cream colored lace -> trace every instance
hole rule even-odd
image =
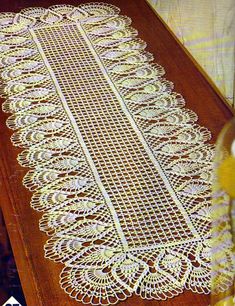
[[[210,178],[212,167],[213,148],[206,143],[210,138],[210,131],[196,124],[197,116],[193,111],[184,108],[185,102],[180,94],[173,92],[173,84],[163,78],[164,69],[153,62],[153,56],[144,50],[146,45],[137,35],[137,31],[130,26],[131,21],[128,17],[119,15],[119,9],[111,5],[100,3],[89,3],[75,7],[68,5],[59,5],[48,8],[30,8],[22,10],[19,14],[5,13],[0,14],[0,61],[7,99],[3,106],[3,111],[13,113],[7,120],[8,127],[17,131],[12,136],[13,145],[25,148],[17,159],[21,165],[32,168],[25,176],[23,182],[28,189],[34,192],[31,203],[33,209],[44,212],[39,228],[51,236],[45,247],[45,256],[57,262],[62,262],[65,266],[61,274],[61,285],[70,296],[85,303],[98,304],[113,304],[135,293],[146,299],[165,299],[180,294],[185,288],[200,293],[210,293]]]

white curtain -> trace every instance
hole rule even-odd
[[[168,25],[180,40],[191,53],[196,60],[211,78],[222,93],[228,100],[231,105],[235,106],[234,87],[235,53],[235,0],[148,0],[153,7]]]

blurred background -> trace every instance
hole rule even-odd
[[[235,107],[234,84],[235,86],[235,0],[172,0],[148,0],[149,3],[167,24],[180,41],[186,48],[224,96],[231,106]]]

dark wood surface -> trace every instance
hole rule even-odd
[[[38,224],[40,214],[31,209],[29,203],[32,194],[22,186],[22,179],[27,170],[20,167],[15,160],[20,150],[12,146],[9,139],[12,133],[5,125],[7,115],[1,112],[0,119],[1,136],[0,141],[0,165],[1,169],[0,192],[0,200],[6,224],[12,245],[23,288],[28,306],[56,306],[81,305],[63,292],[59,285],[59,276],[62,266],[44,258],[43,247],[47,239],[46,235],[39,231]],[[156,61],[166,69],[166,78],[172,81],[175,85],[175,90],[183,95],[187,102],[187,107],[195,111],[198,115],[200,124],[210,129],[212,133],[212,142],[214,142],[223,125],[232,117],[232,113],[223,100],[199,71],[195,65],[157,16],[143,0],[112,0],[104,1],[117,5],[121,8],[121,13],[132,18],[134,27],[139,30],[139,36],[146,41],[148,45],[147,50],[153,53]],[[186,290],[184,293],[175,298],[164,301],[152,301],[142,300],[136,295],[119,304],[125,306],[143,305],[148,306],[207,306],[209,302],[209,296],[196,294]],[[18,11],[23,8],[31,6],[42,6],[47,7],[52,4],[65,3],[76,5],[82,1],[24,0],[0,0],[0,11]]]

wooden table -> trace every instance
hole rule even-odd
[[[12,133],[5,125],[6,115],[1,112],[0,117],[1,136],[0,141],[0,164],[2,176],[0,182],[0,201],[22,284],[28,306],[56,306],[80,305],[63,292],[59,285],[59,276],[62,266],[44,258],[43,247],[47,239],[46,235],[39,231],[38,224],[40,214],[32,210],[29,205],[31,193],[22,186],[22,179],[27,170],[20,167],[16,161],[17,154],[21,151],[11,145],[9,139]],[[213,132],[212,142],[214,142],[223,125],[233,116],[231,111],[221,96],[206,79],[176,40],[144,0],[113,0],[105,1],[116,5],[120,7],[122,14],[127,15],[132,18],[134,27],[139,30],[139,36],[146,41],[148,45],[147,50],[153,53],[157,62],[166,68],[166,78],[172,81],[175,85],[175,90],[183,95],[187,102],[187,107],[195,111],[199,116],[199,124],[207,127]],[[209,302],[209,296],[196,294],[186,290],[185,293],[166,301],[151,301],[143,300],[135,295],[119,305],[172,306],[207,306]],[[81,1],[51,0],[0,0],[0,11],[18,11],[23,8],[31,6],[42,6],[47,7],[52,4],[65,3],[76,5]]]

